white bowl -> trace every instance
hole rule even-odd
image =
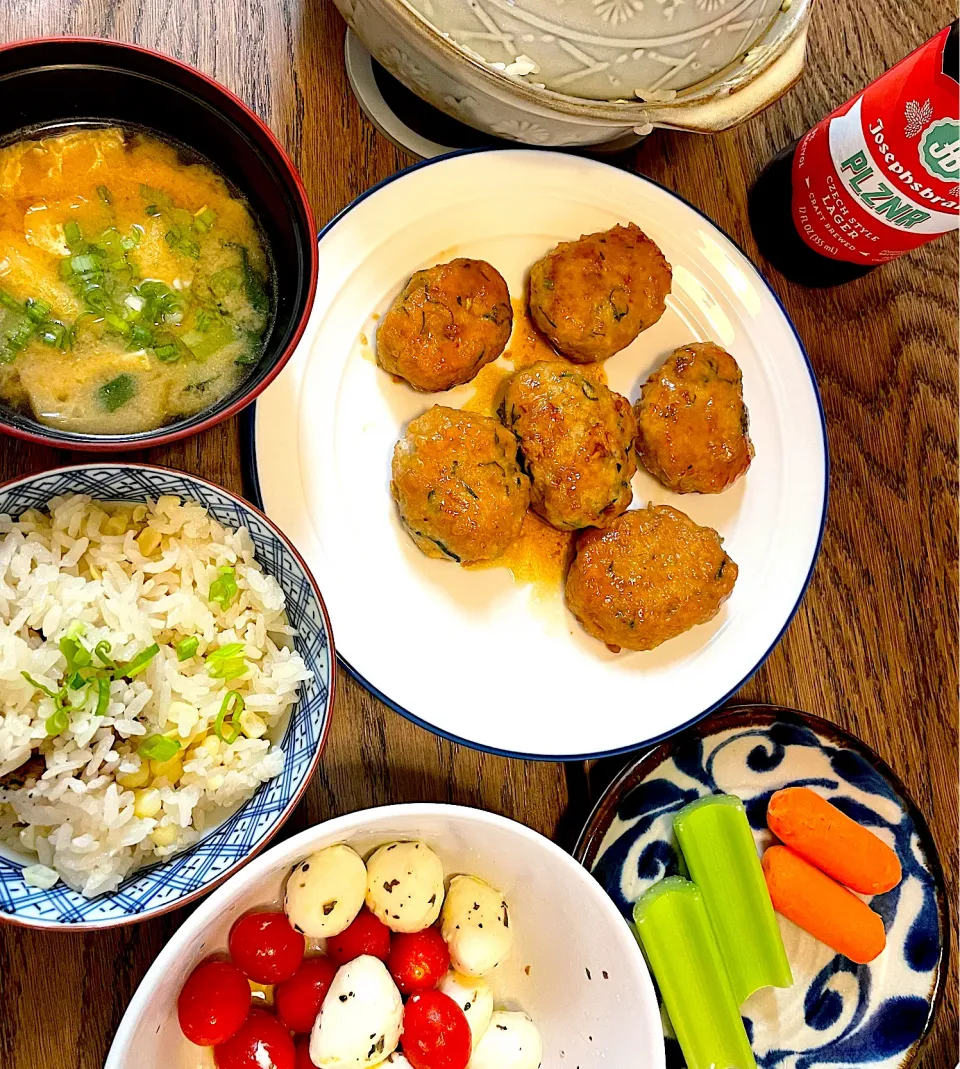
[[[214,1064],[208,1050],[195,1047],[180,1034],[175,1005],[184,978],[204,959],[225,950],[229,926],[246,911],[280,901],[283,883],[293,865],[312,851],[345,841],[365,856],[385,841],[420,838],[437,851],[448,874],[474,873],[503,891],[510,905],[516,941],[511,956],[490,977],[498,1005],[525,1009],[538,1025],[544,1040],[543,1069],[601,1067],[663,1069],[665,1061],[660,1015],[652,981],[631,931],[600,885],[563,850],[530,829],[499,816],[464,807],[416,803],[355,812],[313,827],[265,853],[208,898],[175,933],[144,979],[124,1015],[104,1069],[196,1069]]]

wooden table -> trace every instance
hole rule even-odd
[[[811,354],[826,407],[833,464],[829,520],[820,559],[807,597],[782,642],[737,698],[794,705],[840,723],[874,747],[900,774],[932,824],[955,901],[957,893],[956,567],[957,555],[957,244],[948,237],[838,290],[811,293],[769,272]],[[369,186],[411,162],[367,122],[347,87],[342,60],[343,23],[328,0],[4,0],[0,5],[0,41],[49,34],[102,35],[141,43],[192,63],[231,87],[272,125],[303,174],[319,222],[324,222]],[[315,780],[284,834],[347,811],[402,800],[446,800],[489,809],[521,820],[569,847],[613,767],[523,762],[488,756],[443,741],[394,714],[342,672],[330,740]],[[711,138],[657,132],[623,162],[687,196],[755,257],[746,212],[746,191],[769,156],[946,24],[954,14],[947,0],[824,0],[815,8],[807,75],[786,98],[738,130]],[[155,921],[96,935],[57,935],[0,927],[0,1069],[98,1069],[136,984],[185,914],[175,913]],[[234,490],[241,490],[240,442],[236,419],[198,437],[141,457],[204,475]],[[947,997],[921,1063],[946,1069],[957,1064],[957,972],[953,956]],[[4,438],[0,440],[0,479],[82,458]]]

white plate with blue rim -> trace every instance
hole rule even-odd
[[[260,399],[250,424],[250,474],[266,511],[291,535],[317,576],[336,624],[341,661],[363,684],[398,711],[449,739],[512,756],[567,760],[619,752],[668,735],[714,708],[748,679],[772,650],[799,605],[819,550],[826,509],[828,458],[822,410],[810,362],[784,309],[753,265],[723,233],[687,202],[651,181],[601,162],[558,153],[519,149],[460,153],[428,161],[393,177],[352,203],[320,235],[320,282],[308,332],[284,372]],[[514,299],[523,297],[528,268],[558,242],[629,221],[636,223],[656,241],[673,267],[673,289],[663,318],[605,364],[610,387],[635,400],[646,377],[677,347],[693,340],[715,340],[735,356],[741,367],[756,457],[747,475],[721,495],[673,495],[643,471],[633,479],[634,505],[669,504],[719,531],[740,572],[733,594],[715,619],[651,651],[614,654],[583,632],[565,607],[560,582],[552,592],[517,582],[506,567],[472,570],[422,556],[402,529],[389,490],[392,448],[409,421],[437,402],[459,408],[473,392],[471,384],[437,395],[421,395],[379,370],[372,351],[377,322],[413,271],[459,256],[485,258],[504,275]]]
[[[329,618],[316,582],[293,545],[274,524],[243,499],[200,477],[167,468],[137,463],[95,462],[41,472],[0,485],[0,515],[17,518],[30,509],[44,510],[52,499],[65,494],[86,494],[99,501],[144,502],[167,494],[202,504],[226,528],[246,527],[255,546],[256,560],[283,588],[288,617],[296,632],[294,643],[313,677],[301,687],[299,702],[269,736],[286,755],[281,773],[258,787],[252,796],[212,826],[196,843],[162,860],[131,872],[114,891],[88,897],[61,881],[49,888],[27,884],[22,870],[37,859],[7,844],[0,844],[0,920],[34,928],[88,930],[111,928],[156,917],[189,904],[218,886],[267,845],[296,807],[317,767],[328,731],[335,686],[335,655]]]
[[[782,787],[806,785],[883,839],[899,856],[903,877],[897,888],[869,900],[883,922],[888,945],[870,965],[856,965],[782,917],[778,918],[795,983],[788,989],[763,988],[740,1007],[759,1069],[899,1069],[914,1064],[942,999],[949,932],[944,878],[934,842],[923,816],[894,772],[864,743],[821,717],[768,704],[732,707],[632,760],[607,788],[586,825],[574,853],[604,887],[629,923],[633,903],[660,879],[679,872],[680,853],[673,830],[673,816],[693,800],[714,793],[732,793],[743,800],[760,854],[775,840],[765,825],[769,797]],[[682,1069],[685,1060],[665,1018],[667,1069]]]

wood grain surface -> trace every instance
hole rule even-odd
[[[931,824],[950,883],[951,908],[957,899],[957,249],[955,236],[940,240],[851,284],[828,292],[809,292],[768,271],[809,350],[824,395],[833,465],[829,517],[821,556],[806,599],[780,645],[737,698],[782,703],[815,712],[852,730],[878,751],[903,778]],[[302,171],[319,222],[324,222],[369,186],[412,161],[373,130],[349,92],[342,65],[343,23],[328,0],[0,0],[0,41],[49,34],[100,35],[138,42],[196,65],[233,89],[269,122]],[[514,817],[570,847],[597,793],[625,758],[589,767],[510,761],[449,744],[400,718],[341,673],[332,732],[319,772],[284,835],[347,810],[406,800],[447,800],[482,807]],[[621,161],[685,195],[757,259],[747,220],[746,190],[770,156],[948,22],[954,13],[948,0],[822,0],[815,8],[806,76],[781,102],[735,131],[711,138],[659,132]],[[185,914],[175,913],[156,921],[97,935],[48,934],[0,925],[0,1069],[96,1069],[102,1065],[113,1034],[138,982]],[[142,457],[202,474],[236,491],[242,488],[237,420]],[[958,1063],[956,951],[952,952],[946,999],[919,1064],[945,1069]],[[82,458],[0,437],[0,479]],[[525,712],[549,719],[550,709]]]

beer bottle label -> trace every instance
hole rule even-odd
[[[948,27],[811,130],[798,144],[793,160],[793,218],[798,233],[818,254],[864,265],[884,263],[958,227],[960,200],[960,115],[956,74],[948,69],[945,46],[952,27]]]

